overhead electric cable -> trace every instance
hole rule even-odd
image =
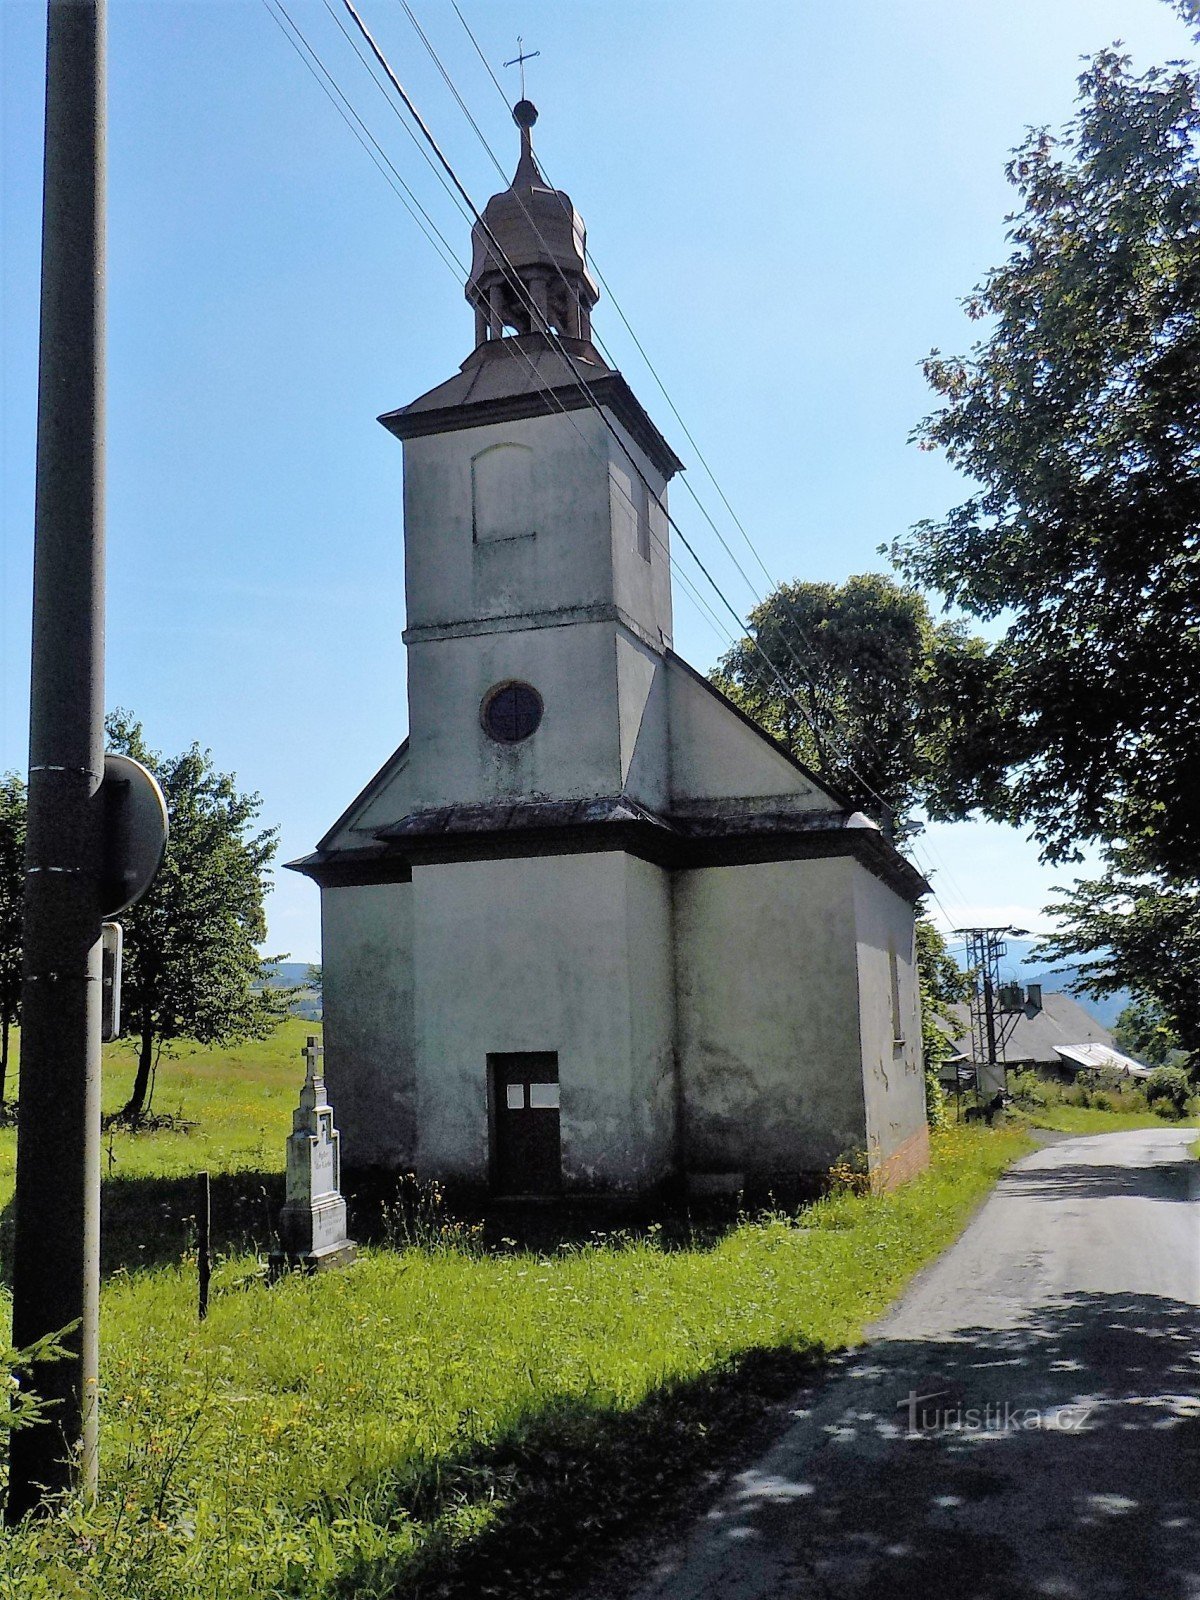
[[[494,258],[535,324],[539,323],[554,347],[563,357],[577,385],[597,414],[723,605],[728,609],[738,629],[747,629],[748,637],[767,662],[785,695],[793,699],[806,721],[808,715],[758,641],[720,587],[673,516],[628,449],[600,403],[583,378],[556,330],[538,310],[483,215],[478,209],[351,0],[342,0],[377,60],[474,217],[487,239]],[[884,809],[885,815],[890,815],[891,807],[846,760],[846,769]]]
[[[459,282],[466,270],[424,207],[401,177],[375,137],[363,120],[304,33],[279,0],[275,1],[287,24],[286,28],[275,13],[269,0],[262,1],[281,32],[374,163],[413,216],[452,274]],[[669,561],[685,593],[720,638],[732,646],[732,636],[720,624],[712,609],[662,542],[656,540]],[[556,398],[546,385],[541,383],[536,368],[524,350],[509,347],[506,352],[515,358],[522,357],[531,369],[539,387],[553,402]],[[334,18],[347,40],[354,44],[353,38],[342,26],[337,14],[333,12]],[[369,69],[369,64],[355,45],[356,53]],[[631,512],[637,513],[632,501],[627,494]],[[558,409],[568,415],[567,408],[558,402]],[[576,431],[584,443],[588,444],[576,426]],[[412,206],[405,198],[406,194],[412,200]],[[352,115],[358,127],[349,120]]]
[[[741,618],[721,589],[687,537],[674,519],[603,411],[601,404],[584,381],[554,328],[550,326],[540,317],[517,273],[412,102],[350,0],[343,1],[389,80],[393,85],[464,202],[487,237],[497,260],[517,295],[525,298],[531,315],[541,321],[550,340],[562,356],[578,388],[596,412],[641,481],[723,605],[729,611],[739,631],[744,626]],[[751,630],[749,640],[770,670],[787,699],[792,701],[804,721],[811,726],[807,712]],[[843,766],[883,808],[885,815],[891,814],[889,804],[855,770],[849,759],[843,756]],[[535,369],[534,375],[540,390],[565,413],[567,409],[547,385],[542,384]],[[668,557],[682,578],[682,572],[667,550]],[[711,610],[705,605],[704,609],[715,623]],[[699,599],[687,584],[691,597]]]
[[[587,255],[599,281],[677,421],[683,433],[734,522],[771,588],[778,587],[750,536],[727,497],[701,448],[693,436],[675,402],[641,342],[618,299],[600,268],[592,251],[588,248]],[[508,106],[508,97],[456,1],[452,0],[453,9],[503,102]],[[552,180],[547,172],[547,181],[554,187]]]
[[[464,271],[449,242],[436,226],[348,99],[308,44],[280,0],[263,0],[264,7],[290,45],[356,138],[450,270],[460,272]],[[275,5],[283,18],[276,14]]]
[[[820,704],[815,688],[811,681],[807,667],[797,654],[786,634],[781,632],[780,641],[803,679],[808,681],[814,695],[814,708],[827,718],[835,736],[844,742],[844,747],[839,756],[842,766],[884,809],[889,816],[892,808],[861,773],[857,772],[845,746],[852,745],[852,740],[850,734],[831,707]],[[453,79],[439,57],[436,50],[420,25],[407,0],[399,1],[413,27],[467,119],[486,150],[492,162],[503,180],[505,171],[458,89]],[[757,602],[762,604],[763,598],[758,592],[755,585],[735,555],[717,524],[691,484],[685,477],[680,480],[716,536],[722,547],[733,562],[735,567]],[[512,193],[527,221],[547,254],[553,262],[560,278],[569,294],[575,294],[567,278],[560,263],[554,260],[554,254],[550,249],[535,219],[530,213],[519,191],[513,188]],[[716,480],[705,462],[704,464],[718,491],[742,533],[763,570],[769,583],[774,582],[741,524]],[[488,70],[493,82],[507,105],[507,97],[504,93],[472,33],[456,7],[456,11],[472,43]],[[793,613],[792,620],[798,634],[816,655],[815,645]],[[602,339],[593,333],[593,339],[611,368],[617,365]],[[749,623],[744,624],[735,612],[739,629],[743,629],[754,645],[761,650],[761,647]],[[820,746],[822,737],[806,712],[797,701],[797,706]],[[655,371],[618,304],[617,308],[649,367]],[[659,502],[661,508],[670,521],[670,515],[661,501],[630,457],[631,463],[639,473],[649,490]],[[655,378],[677,417],[679,413],[656,371]],[[565,198],[558,189],[552,189],[563,208],[567,210]],[[691,442],[696,445],[680,416],[680,423]],[[727,607],[729,603],[721,592],[716,590]],[[616,300],[607,284],[605,286],[616,305]],[[683,535],[677,524],[672,523],[683,540]],[[879,759],[881,753],[875,748],[872,753]],[[588,397],[594,404],[594,399],[589,392]],[[711,576],[705,571],[705,575],[712,582]],[[555,331],[547,327],[548,334]],[[781,592],[776,584],[776,593]],[[591,262],[595,266],[594,255]],[[600,276],[598,266],[596,275]],[[345,0],[349,9],[349,4],[349,0]],[[372,46],[378,52],[378,46]],[[718,587],[713,583],[714,590]]]

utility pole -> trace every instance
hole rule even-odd
[[[104,224],[105,0],[48,0],[47,73],[30,748],[20,1090],[13,1290],[13,1339],[18,1348],[70,1326],[67,1360],[36,1363],[21,1379],[50,1405],[45,1423],[13,1433],[7,1519],[12,1522],[73,1483],[94,1494],[97,1469],[102,878],[105,853],[103,777],[104,538]]]
[[[988,1068],[989,1081],[994,1083],[1004,1062],[1004,1048],[1015,1024],[1020,1007],[1015,1011],[1005,1003],[1005,996],[1001,993],[1000,964],[1007,952],[1006,936],[1020,936],[1025,930],[1009,927],[986,927],[955,930],[966,939],[968,969],[975,974],[970,1004],[973,1060],[976,1068],[977,1099],[981,1098],[983,1068]]]

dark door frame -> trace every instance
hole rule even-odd
[[[487,1085],[489,1152],[489,1182],[492,1193],[498,1195],[535,1194],[547,1195],[561,1193],[561,1106],[553,1108],[555,1142],[557,1153],[555,1178],[536,1187],[514,1188],[507,1180],[503,1167],[502,1145],[505,1137],[501,1130],[504,1118],[517,1114],[508,1110],[505,1100],[505,1092],[511,1079],[508,1075],[519,1066],[525,1066],[528,1074],[521,1079],[526,1083],[550,1083],[560,1086],[557,1051],[526,1052],[489,1052],[487,1056]],[[543,1112],[527,1106],[522,1114],[527,1116],[550,1115],[550,1109]]]

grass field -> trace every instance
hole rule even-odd
[[[1025,1113],[1031,1125],[1065,1133],[1084,1135],[1143,1128],[1159,1128],[1189,1124],[1167,1121],[1150,1111],[1121,1112],[1104,1110],[1067,1104],[1057,1104],[1038,1108]]]
[[[155,1105],[199,1122],[191,1134],[114,1135],[105,1199],[102,1500],[0,1539],[0,1595],[6,1600],[192,1600],[259,1596],[560,1595],[600,1546],[697,1486],[775,1396],[789,1393],[824,1352],[854,1343],[918,1268],[951,1241],[1004,1165],[1029,1146],[1022,1129],[953,1129],[937,1137],[934,1169],[893,1196],[836,1194],[796,1215],[758,1215],[686,1240],[652,1225],[536,1253],[507,1245],[485,1250],[471,1227],[429,1224],[422,1245],[373,1246],[349,1271],[267,1286],[260,1256],[278,1200],[283,1143],[302,1072],[298,1051],[310,1024],[288,1022],[271,1042],[224,1054],[200,1051],[163,1063]],[[222,1177],[213,1201],[225,1246],[208,1321],[198,1323],[187,1217],[194,1172],[205,1167]],[[117,1106],[127,1091],[132,1063],[115,1053],[105,1102]],[[12,1131],[0,1133],[0,1178],[10,1184]]]

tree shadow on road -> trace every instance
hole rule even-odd
[[[1200,1317],[1197,1307],[1149,1295],[1076,1294],[1046,1307],[1017,1329],[969,1328],[937,1341],[881,1340],[858,1354],[790,1437],[742,1477],[704,1529],[712,1587],[696,1588],[695,1569],[662,1573],[662,1600],[722,1596],[825,1596],[927,1600],[1013,1600],[1043,1595],[1083,1600],[1192,1600],[1200,1591]]]
[[[1171,1202],[1187,1202],[1191,1196],[1188,1167],[1176,1160],[1156,1164],[1134,1165],[1086,1163],[1059,1165],[1022,1164],[1009,1170],[1003,1180],[1005,1186],[1022,1196],[1051,1200],[1078,1198],[1135,1198]]]

